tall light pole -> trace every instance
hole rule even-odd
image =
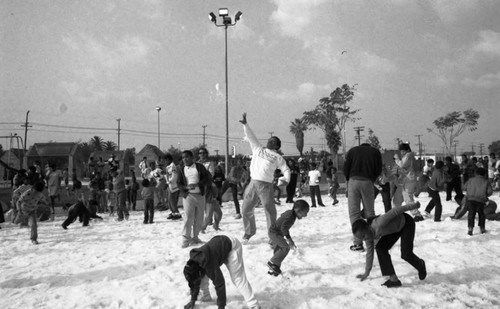
[[[213,12],[209,13],[209,17],[210,21],[214,23],[218,27],[224,27],[225,31],[225,80],[226,104],[225,108],[226,120],[226,138],[225,161],[225,174],[228,175],[229,161],[229,127],[228,105],[228,60],[227,37],[227,30],[229,26],[234,26],[240,19],[242,15],[241,11],[237,12],[234,18],[234,22],[233,24],[227,8],[220,8],[218,12],[220,17],[222,18],[222,24],[217,24],[217,17]]]
[[[158,143],[157,141],[158,149],[162,150],[160,148],[160,114],[161,108],[160,106],[156,106],[156,109],[158,113]]]

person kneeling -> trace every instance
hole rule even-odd
[[[231,236],[219,235],[214,237],[201,247],[190,250],[190,258],[184,268],[184,275],[190,288],[191,299],[189,303],[185,305],[184,309],[193,309],[201,288],[202,293],[201,298],[202,301],[211,301],[208,285],[208,279],[212,280],[216,290],[217,296],[217,303],[218,309],[223,309],[226,305],[226,293],[224,276],[220,268],[221,264],[225,264],[229,272],[231,279],[245,299],[249,308],[254,309],[261,309],[256,299],[251,286],[247,279],[243,260],[242,247],[241,243],[235,238]]]
[[[416,202],[407,205],[393,208],[385,214],[368,219],[368,222],[363,219],[356,220],[352,226],[352,231],[355,236],[365,241],[367,246],[365,273],[357,276],[362,281],[368,277],[372,268],[375,246],[381,270],[383,276],[389,276],[389,280],[382,284],[389,288],[394,287],[398,287],[402,285],[395,272],[389,251],[401,237],[401,257],[411,265],[418,270],[418,276],[420,280],[424,280],[427,274],[424,260],[420,258],[413,253],[415,230],[415,222],[413,218],[404,212],[410,210],[420,208],[420,202]]]

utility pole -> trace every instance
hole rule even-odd
[[[27,146],[27,139],[28,127],[32,127],[33,126],[29,125],[28,118],[28,116],[30,112],[29,109],[26,114],[26,117],[25,124],[20,126],[25,128],[25,132],[23,150],[23,157],[21,160],[21,162],[24,162],[25,156],[26,158]],[[26,161],[26,165],[27,167],[27,163]]]
[[[206,129],[207,125],[202,125],[203,131],[203,147],[206,147],[205,138],[205,127]]]
[[[480,143],[479,145],[480,157],[484,156],[483,155],[483,151],[484,143]]]
[[[359,126],[361,127],[354,127],[354,131],[355,130],[357,135],[356,138],[358,141],[358,147],[361,143],[361,138],[363,137],[365,137],[360,135],[361,132],[364,131],[364,126]]]
[[[475,145],[473,144],[472,143],[471,148],[472,154],[470,155],[474,155],[475,154],[475,150],[474,149]]]
[[[117,118],[119,119],[116,119],[118,123],[118,131],[117,129],[118,142],[117,147],[118,145],[118,151],[120,151],[120,124],[121,118]]]

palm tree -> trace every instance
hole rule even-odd
[[[296,142],[296,146],[298,150],[301,157],[303,156],[304,140],[304,133],[308,128],[307,124],[302,120],[304,119],[297,118],[292,122],[291,123],[290,128],[290,132],[295,136]]]
[[[104,147],[103,147],[105,151],[113,151],[117,150],[117,146],[115,142],[111,141],[108,141],[104,142]]]
[[[89,143],[90,147],[92,147],[94,151],[101,151],[104,149],[105,145],[104,139],[99,136],[94,136],[94,137],[90,139]]]

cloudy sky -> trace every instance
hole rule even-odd
[[[464,133],[458,140],[457,151],[486,150],[492,141],[499,140],[500,54],[500,2],[492,0],[445,0],[437,1],[281,0],[235,1],[155,0],[130,1],[4,0],[0,3],[0,86],[1,92],[0,135],[18,134],[24,137],[23,123],[29,110],[28,146],[35,142],[87,141],[95,135],[117,142],[118,118],[121,130],[120,139],[121,148],[136,147],[139,151],[146,143],[157,144],[158,113],[154,107],[160,106],[161,149],[173,147],[189,148],[202,143],[204,125],[209,151],[223,153],[225,142],[225,103],[224,28],[215,27],[208,19],[208,12],[217,13],[219,7],[228,7],[232,17],[238,10],[244,13],[237,25],[228,29],[229,71],[229,127],[230,145],[236,145],[238,152],[249,153],[249,147],[241,141],[242,129],[238,121],[242,112],[248,112],[248,120],[258,137],[264,140],[272,134],[281,137],[285,154],[297,154],[294,138],[289,132],[289,122],[315,107],[320,99],[342,84],[358,85],[352,108],[360,109],[358,122],[347,124],[347,148],[356,145],[354,126],[371,128],[381,141],[384,148],[394,148],[396,138],[409,141],[416,148],[418,134],[427,151],[442,151],[441,140],[426,131],[435,119],[450,112],[473,108],[480,113],[478,131]],[[322,150],[324,142],[320,130],[306,132],[306,149]],[[7,139],[3,138],[1,144],[8,149]]]

